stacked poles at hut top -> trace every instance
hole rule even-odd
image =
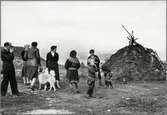
[[[136,44],[136,40],[139,38],[135,38],[133,34],[133,29],[131,34],[125,27],[123,27],[125,26],[121,24],[123,28],[128,34],[130,36],[127,37],[129,41],[129,45],[133,45]]]

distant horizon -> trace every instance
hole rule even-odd
[[[1,45],[7,41],[11,43],[16,46],[23,46],[26,44],[31,44],[31,42],[36,41],[38,42],[38,47],[40,51],[41,57],[45,58],[47,53],[52,45],[57,45],[61,63],[64,63],[64,60],[69,57],[69,52],[74,49],[78,52],[78,56],[80,56],[80,52],[87,56],[89,55],[89,50],[93,48],[96,52],[96,54],[105,53],[112,53],[115,51],[128,45],[127,32],[122,28],[121,24],[123,24],[127,29],[130,32],[134,31],[134,36],[138,38],[137,42],[145,47],[150,48],[156,51],[161,59],[162,60],[166,60],[166,1],[77,1],[21,1],[1,1]]]
[[[110,58],[110,56],[114,54],[119,50],[122,49],[120,48],[121,49],[116,50],[117,49],[110,51],[112,52],[107,52],[109,53],[105,52],[105,53],[101,52],[97,52],[96,55],[98,55],[101,61],[103,62],[105,57],[106,60],[106,58]],[[78,51],[77,57],[79,58],[81,64],[83,62],[85,64],[86,64],[87,58],[89,55],[89,53],[85,51],[84,53],[83,51],[81,52]],[[66,57],[61,58],[63,57],[59,58],[59,61],[58,61],[60,65],[64,65],[65,62],[68,57],[67,55]],[[164,60],[160,58],[161,60],[162,61],[166,63],[166,60]],[[45,60],[46,60],[46,57],[40,56]],[[23,46],[13,46],[16,47],[22,47],[23,49]],[[123,47],[122,48],[127,47],[125,46]],[[155,50],[153,49],[152,49],[153,51]],[[2,45],[1,47],[3,47]],[[67,54],[68,56],[68,53]],[[159,57],[159,54],[158,55]]]

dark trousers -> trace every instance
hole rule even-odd
[[[12,94],[18,94],[19,93],[17,88],[17,84],[15,75],[15,71],[7,71],[9,72],[5,72],[3,75],[3,79],[1,83],[1,95],[4,96],[6,95],[9,82],[10,82],[10,86],[11,88]]]
[[[93,94],[94,89],[95,85],[95,80],[88,79],[87,83],[89,87],[88,86],[87,94],[91,97]]]
[[[98,79],[101,80],[100,68],[99,70],[98,68]]]
[[[110,81],[105,81],[105,85],[108,87],[111,86],[113,88],[112,82]]]

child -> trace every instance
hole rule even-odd
[[[69,81],[71,89],[72,89],[72,92],[76,93],[80,93],[80,91],[78,89],[79,78],[78,74],[78,70],[80,67],[80,63],[77,57],[76,58],[77,52],[74,50],[73,49],[70,53],[70,56],[67,60],[65,64],[65,68],[67,71],[67,72],[66,76]]]
[[[96,66],[94,58],[90,58],[92,57],[88,58],[87,62],[88,68],[88,78],[87,82],[88,86],[87,94],[89,98],[93,97],[93,93],[95,85],[95,81],[98,70],[97,66]]]
[[[104,72],[104,76],[105,84],[106,88],[113,88],[112,81],[112,72]]]

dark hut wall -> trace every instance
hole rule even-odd
[[[141,80],[165,80],[166,78],[166,73],[164,69],[164,65],[162,65],[162,61],[157,58],[157,56],[153,55],[153,50],[148,48],[146,48],[139,44],[135,44],[137,45],[130,45],[120,49],[107,60],[102,67],[103,70],[108,71],[112,71],[113,73],[113,79],[117,81],[121,81],[124,78],[129,81],[134,80],[136,81]]]

